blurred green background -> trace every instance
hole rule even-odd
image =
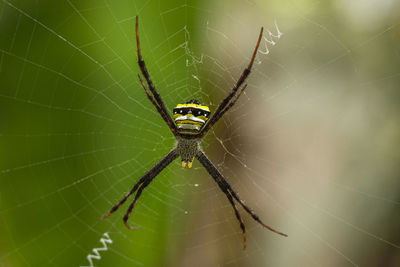
[[[113,241],[94,263],[98,266],[400,266],[400,153],[399,89],[400,85],[400,7],[398,1],[158,1],[75,1],[22,1],[2,0],[0,7],[0,266],[88,266],[86,257],[94,248],[101,247],[100,239],[106,231]],[[178,103],[197,98],[213,110],[231,88],[248,62],[261,25],[267,29],[245,94],[233,109],[204,140],[203,148],[245,200],[266,223],[288,234],[289,238],[282,238],[263,229],[241,210],[248,232],[248,247],[243,251],[240,229],[228,201],[196,161],[192,170],[182,169],[178,160],[171,165],[144,191],[129,221],[140,230],[130,231],[121,223],[127,204],[106,220],[98,221],[131,187],[139,178],[174,146],[175,141],[165,124],[146,97],[137,79],[138,71],[134,28],[136,15],[140,15],[140,30],[142,53],[153,80],[170,111]]]

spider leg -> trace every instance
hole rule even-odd
[[[152,82],[144,61],[141,55],[139,36],[138,23],[138,16],[136,16],[136,36],[137,46],[138,64],[145,79],[149,87],[150,92],[153,94],[155,101],[157,104],[159,108],[156,107],[158,111],[162,117],[167,123],[170,129],[175,136],[177,135],[177,129],[162,99]],[[153,104],[155,103],[152,100]]]
[[[139,73],[138,76],[138,77],[145,92],[148,98],[153,104],[156,108],[159,113],[162,117],[163,119],[167,124],[175,136],[175,134],[174,125],[171,125],[170,122],[163,112],[159,105],[158,105],[153,97],[149,92],[140,75]]]
[[[287,235],[274,229],[263,222],[261,220],[240,198],[230,185],[224,176],[220,172],[217,168],[208,158],[202,151],[199,151],[196,156],[196,157],[205,168],[208,172],[218,184],[224,193],[228,196],[225,190],[229,192],[229,195],[235,199],[244,208],[246,212],[250,214],[252,218],[264,227],[271,231],[283,236],[287,236]]]
[[[174,160],[178,157],[178,153],[176,152],[176,148],[172,150],[162,159],[148,171],[147,171],[145,175],[140,178],[135,184],[131,190],[114,206],[111,209],[106,215],[100,218],[100,220],[102,220],[106,218],[116,211],[138,188],[141,189],[142,187],[139,188],[140,185],[145,184],[148,180],[149,182],[148,183],[152,180],[166,167]]]
[[[227,97],[221,102],[211,118],[198,135],[198,137],[204,137],[207,133],[213,126],[222,116],[224,114],[220,115],[220,114],[225,108],[236,94],[238,90],[247,78],[251,71],[252,66],[254,62],[261,40],[263,33],[263,26],[260,31],[260,32],[257,43],[250,62],[246,69],[243,71],[239,79]]]
[[[261,220],[258,215],[255,214],[253,210],[246,205],[243,200],[241,200],[237,193],[234,191],[224,177],[222,177],[224,184],[226,184],[229,188],[229,190],[232,195],[239,203],[245,210],[245,211],[251,215],[254,220],[255,220],[264,227],[270,230],[271,231],[283,236],[287,237],[288,235],[277,230],[267,225],[263,222]]]
[[[234,100],[229,103],[229,105],[228,105],[215,117],[215,121],[214,124],[234,105],[245,89],[246,89],[247,85],[248,84],[245,84],[236,96]]]
[[[241,217],[236,205],[233,200],[232,196],[223,183],[220,182],[220,180],[213,177],[222,191],[224,192],[233,208],[237,219],[239,222],[241,230],[242,228],[243,240],[243,247],[245,250],[246,246],[246,232],[244,223]]]
[[[244,223],[236,206],[236,205],[233,200],[231,195],[230,195],[228,191],[224,190],[223,191],[226,195],[234,210],[237,219],[239,222],[241,230],[242,228],[243,240],[243,249],[247,248],[246,247],[246,232]],[[220,183],[217,183],[220,185],[221,191],[222,189]]]
[[[142,178],[138,180],[130,191],[114,206],[111,209],[107,214],[100,218],[100,220],[103,220],[109,216],[113,213],[129,198],[137,189],[146,179],[148,177],[147,172]]]
[[[142,193],[143,189],[149,185],[150,183],[154,178],[154,177],[148,179],[141,185],[136,194],[126,213],[123,218],[124,223],[126,226],[128,228],[133,230],[134,229],[138,229],[137,227],[133,227],[128,224],[128,220],[131,213],[133,209],[136,202]]]

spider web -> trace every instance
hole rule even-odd
[[[398,266],[400,262],[400,193],[398,140],[400,135],[399,120],[399,5],[393,1],[352,2],[337,0],[329,3],[310,1],[152,1],[20,1],[2,0],[0,4],[0,143],[0,266],[89,266],[91,261],[95,266]],[[195,98],[214,109],[228,93],[248,63],[261,25],[267,28],[245,94],[208,135],[201,146],[246,202],[269,225],[288,234],[286,239],[264,229],[240,209],[247,228],[248,246],[243,251],[241,231],[228,200],[196,160],[192,170],[181,168],[179,161],[174,162],[153,181],[140,198],[129,221],[140,230],[130,231],[121,223],[127,204],[106,220],[98,221],[131,187],[138,179],[174,146],[175,140],[139,85],[134,26],[136,13],[140,16],[142,52],[153,81],[170,111],[176,104]]]

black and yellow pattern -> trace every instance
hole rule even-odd
[[[193,99],[183,104],[178,104],[173,110],[173,114],[175,122],[178,128],[179,129],[191,132],[195,132],[200,130],[202,126],[206,123],[210,115],[209,107],[201,105],[199,101]]]

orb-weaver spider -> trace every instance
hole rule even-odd
[[[243,234],[243,241],[244,249],[246,246],[246,234],[245,227],[234,200],[236,200],[253,219],[266,228],[274,232],[283,236],[288,236],[276,230],[265,224],[261,220],[240,198],[230,185],[226,179],[217,168],[207,157],[200,147],[200,143],[207,133],[213,126],[236,102],[247,86],[246,84],[237,92],[250,73],[263,33],[263,28],[261,28],[257,43],[250,62],[229,94],[220,104],[210,119],[210,112],[208,107],[201,105],[199,101],[193,99],[183,104],[179,104],[173,109],[174,117],[174,122],[169,114],[163,101],[153,85],[141,54],[139,39],[138,24],[138,16],[136,16],[136,33],[138,64],[150,90],[150,94],[140,75],[138,77],[145,92],[148,98],[153,104],[176,138],[177,144],[172,150],[143,176],[135,184],[128,194],[126,194],[119,203],[112,207],[108,214],[102,217],[101,220],[107,217],[117,210],[131,195],[137,192],[123,219],[126,226],[130,229],[138,229],[128,224],[128,219],[134,206],[142,192],[159,173],[180,155],[183,167],[191,168],[194,158],[198,159],[225,194],[233,208]]]

